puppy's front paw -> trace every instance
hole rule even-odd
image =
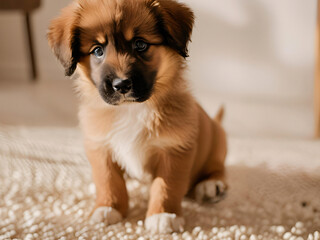
[[[184,230],[184,226],[183,228],[185,222],[183,218],[179,217],[175,214],[163,213],[159,214],[156,214],[146,218],[145,222],[145,226],[147,230],[154,234],[166,234],[174,232],[181,232]]]
[[[115,209],[111,207],[100,207],[96,209],[95,210],[90,219],[91,223],[99,223],[103,222],[107,225],[110,225],[115,224],[121,221],[122,219],[122,217],[120,213]]]
[[[223,199],[226,193],[226,191],[227,187],[223,181],[216,180],[210,179],[212,180],[206,180],[202,182],[199,183],[195,188],[195,197],[198,203],[207,202],[216,203]]]

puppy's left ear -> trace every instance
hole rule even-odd
[[[176,50],[179,54],[185,58],[188,57],[188,44],[190,40],[194,23],[194,15],[191,9],[184,4],[178,2],[174,0],[154,0],[152,4],[153,8],[156,8],[158,13],[160,14],[160,24],[164,31],[166,36],[166,40],[168,45]]]
[[[76,25],[78,15],[77,12],[79,6],[77,3],[73,3],[62,10],[62,14],[51,22],[47,36],[49,44],[57,58],[58,58],[65,69],[65,75],[70,76],[75,72],[78,62],[80,58],[80,31]]]

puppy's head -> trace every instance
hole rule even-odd
[[[104,101],[113,105],[117,105],[127,102],[142,102],[147,100],[160,89],[169,89],[175,85],[175,79],[183,65],[184,60],[187,56],[187,47],[192,30],[194,20],[192,11],[184,5],[173,0],[78,0],[63,10],[61,16],[51,22],[48,35],[49,43],[55,54],[64,66],[66,75],[71,76],[78,68],[87,81],[95,87]]]

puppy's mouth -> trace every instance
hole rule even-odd
[[[99,92],[101,97],[106,103],[111,105],[118,106],[124,104],[137,103],[141,103],[146,101],[150,98],[151,94],[147,94],[143,96],[136,96],[136,95],[133,90],[131,90],[127,93],[123,94],[116,92],[112,91],[114,92],[107,91],[104,89],[99,88]]]
[[[137,102],[138,100],[138,98],[133,97],[133,93],[131,90],[129,93],[125,94],[124,93],[121,97],[122,102],[124,103],[128,103]]]

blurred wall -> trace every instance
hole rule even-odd
[[[189,5],[193,7],[197,17],[191,50],[190,79],[196,79],[195,86],[203,90],[227,93],[234,95],[244,95],[254,98],[284,98],[290,100],[298,99],[310,101],[313,93],[314,59],[314,46],[316,22],[316,0],[223,0],[202,0],[198,1],[186,0]]]
[[[188,75],[197,90],[215,94],[227,94],[233,96],[243,96],[254,99],[258,98],[295,100],[311,102],[313,90],[314,54],[314,32],[316,24],[316,0],[196,0],[183,0],[194,9],[196,16],[196,23],[190,53],[189,61],[190,65]],[[25,48],[23,17],[17,12],[0,12],[0,77],[14,78],[15,76],[27,74],[27,52]],[[57,15],[60,9],[67,4],[70,0],[44,0],[42,9],[38,10],[33,16],[37,56],[40,67],[41,79],[61,78],[63,71],[49,50],[46,39],[46,30],[50,20]]]

